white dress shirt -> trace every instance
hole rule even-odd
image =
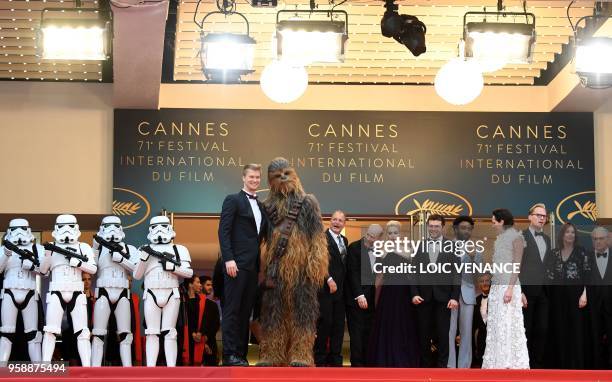
[[[536,231],[530,225],[529,230],[534,238],[537,245],[541,260],[543,261],[546,253],[547,249],[546,243],[543,236],[541,235],[536,236]]]
[[[442,246],[441,242],[442,242],[443,237],[441,236],[437,238],[430,238],[429,240],[430,242],[427,248],[429,257],[430,263],[436,263],[437,261],[438,256]]]
[[[602,256],[598,257],[596,256],[598,252],[599,251],[595,251],[596,261],[598,269],[602,279],[604,278],[608,263],[609,253],[609,249],[605,249],[607,250],[598,253],[606,253],[605,257]]]
[[[255,220],[258,234],[259,234],[261,226],[262,219],[262,215],[257,202],[257,199],[249,198],[248,194],[255,196],[254,194],[251,194],[245,190],[242,190],[248,195],[245,195],[251,206],[251,207]]]
[[[340,253],[346,255],[346,248],[344,244],[344,241],[341,234],[338,234],[334,233],[331,229],[327,229],[331,235],[335,240],[334,240],[338,249]]]

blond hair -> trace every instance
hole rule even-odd
[[[258,172],[261,174],[261,165],[259,164],[252,163],[248,164],[243,167],[242,175],[245,176],[248,169],[249,170],[250,170]]]
[[[537,208],[541,208],[545,210],[546,212],[546,207],[544,203],[537,203],[535,204],[529,208],[529,214],[533,214],[534,210]]]

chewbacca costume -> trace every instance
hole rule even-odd
[[[327,243],[318,202],[312,194],[305,194],[297,174],[285,158],[275,158],[268,167],[269,195],[264,204],[271,221],[271,228],[265,251],[262,254],[262,266],[267,286],[263,292],[261,313],[262,337],[260,345],[260,366],[313,366],[313,348],[319,311],[317,294],[323,283],[328,267]],[[278,244],[282,239],[283,224],[287,224],[289,212],[293,212],[293,225],[287,238],[286,249],[279,250]]]

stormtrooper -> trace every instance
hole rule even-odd
[[[107,216],[102,220],[99,231],[94,237],[93,248],[97,256],[97,275],[95,295],[96,301],[94,306],[92,352],[91,350],[92,366],[101,366],[104,350],[104,338],[107,334],[108,323],[110,315],[114,313],[117,325],[117,334],[119,338],[119,352],[123,366],[132,366],[131,353],[131,346],[133,339],[131,328],[130,296],[128,276],[134,270],[139,253],[135,247],[124,243],[125,235],[120,219],[115,216]]]
[[[134,274],[134,279],[141,279],[144,275],[144,292],[143,297],[144,305],[146,345],[146,362],[149,367],[155,366],[159,351],[159,336],[163,334],[165,339],[164,344],[166,364],[172,367],[176,365],[177,353],[177,335],[176,324],[180,306],[179,277],[190,278],[193,274],[190,264],[191,260],[187,247],[171,243],[176,235],[168,218],[164,216],[156,216],[151,219],[147,238],[151,244],[140,247],[140,260],[137,264]]]
[[[31,362],[41,362],[41,347],[42,335],[39,329],[39,296],[36,290],[36,274],[39,269],[40,259],[44,253],[44,248],[40,245],[34,243],[35,239],[32,233],[27,220],[23,219],[14,219],[9,222],[9,226],[6,234],[2,241],[2,251],[0,251],[0,272],[4,272],[4,280],[3,289],[0,294],[2,299],[1,308],[2,325],[0,329],[2,336],[0,340],[0,362],[8,362],[16,335],[16,323],[19,312],[21,313],[24,324],[25,337],[28,343],[28,350]]]
[[[51,360],[56,341],[56,335],[60,334],[62,318],[66,309],[71,316],[74,333],[77,340],[77,347],[82,366],[90,366],[91,351],[90,336],[90,331],[87,325],[87,304],[82,277],[82,271],[94,275],[97,269],[92,248],[88,244],[77,241],[81,234],[77,220],[74,215],[58,215],[52,234],[55,242],[44,244],[45,254],[40,266],[41,274],[50,275],[49,291],[47,295],[46,324],[43,329],[44,333],[42,347],[42,360],[47,362]]]

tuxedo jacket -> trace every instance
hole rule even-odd
[[[608,250],[608,260],[605,272],[603,278],[602,278],[597,265],[595,252],[591,251],[587,254],[590,271],[586,281],[587,289],[587,294],[588,304],[593,310],[598,311],[604,310],[607,314],[612,314],[612,259],[610,259],[610,255],[612,255],[612,250]]]
[[[363,238],[350,244],[347,248],[347,265],[345,283],[345,292],[346,304],[353,307],[358,307],[356,299],[359,295],[364,295],[368,303],[368,310],[373,310],[375,301],[375,280],[376,278],[371,266],[367,248],[363,244]]]
[[[348,255],[348,242],[347,238],[341,235],[344,244],[347,249],[347,253],[343,262],[343,260],[336,239],[328,230],[326,232],[329,256],[328,277],[332,277],[338,288],[335,294],[342,296],[343,295],[346,271],[346,263]],[[324,287],[325,292],[329,293],[329,287],[326,281]]]
[[[224,262],[232,260],[236,261],[238,268],[251,271],[259,271],[260,244],[266,235],[268,222],[263,205],[257,200],[262,217],[261,226],[258,234],[255,219],[249,200],[245,192],[241,191],[235,194],[231,194],[226,197],[223,203],[219,224],[218,235],[222,257]]]
[[[526,228],[523,233],[526,243],[522,258],[519,278],[521,285],[522,292],[527,296],[537,297],[542,293],[546,293],[547,289],[543,286],[546,284],[546,265],[552,255],[552,250],[550,237],[544,233],[543,237],[546,245],[546,252],[543,260],[542,260],[534,237],[530,230]]]
[[[411,299],[416,296],[420,296],[427,302],[437,301],[445,303],[452,299],[459,301],[461,286],[461,274],[458,273],[455,264],[460,264],[460,258],[455,255],[452,251],[449,252],[443,251],[451,246],[447,243],[453,243],[449,240],[443,239],[442,246],[442,251],[439,252],[436,262],[438,264],[450,263],[450,273],[434,273],[420,272],[421,267],[425,268],[430,262],[429,254],[419,248],[412,262],[416,267],[414,281],[411,285]]]

